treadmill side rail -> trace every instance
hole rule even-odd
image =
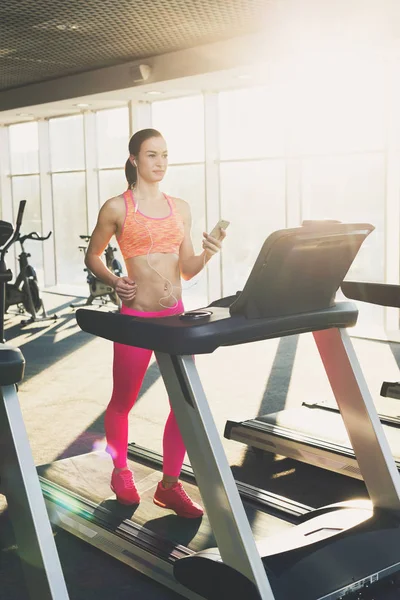
[[[132,543],[132,539],[123,538],[117,531],[109,530],[102,525],[96,517],[96,504],[91,507],[81,505],[80,500],[72,496],[67,498],[76,505],[82,512],[71,513],[70,507],[59,504],[52,494],[51,486],[45,480],[41,483],[44,487],[47,508],[52,522],[56,523],[66,531],[130,567],[177,593],[190,600],[202,600],[199,595],[187,589],[176,580],[173,573],[173,561],[161,560],[152,552],[139,544]],[[53,599],[58,600],[58,596]]]

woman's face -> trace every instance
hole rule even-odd
[[[145,180],[152,183],[161,181],[163,178],[167,169],[168,161],[167,147],[164,138],[160,137],[152,137],[142,143],[138,157],[133,157],[137,166],[139,176]]]

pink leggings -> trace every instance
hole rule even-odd
[[[113,381],[113,390],[111,399],[105,414],[105,428],[107,443],[107,450],[112,457],[115,468],[127,467],[128,426],[128,416],[137,399],[153,351],[114,342]],[[186,450],[172,408],[165,425],[163,439],[163,473],[168,476],[179,477]],[[142,312],[122,306],[121,314],[136,316],[143,318],[164,317],[183,312],[183,304],[181,300],[177,306],[156,312]]]

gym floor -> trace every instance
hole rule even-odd
[[[6,316],[6,340],[21,348],[26,360],[25,377],[19,388],[19,397],[34,458],[37,465],[104,447],[103,415],[111,392],[112,343],[83,333],[78,327],[70,304],[77,298],[46,292],[44,298],[48,312],[60,316],[57,320],[20,327],[21,316],[12,313]],[[213,355],[197,356],[196,363],[221,436],[227,419],[240,419],[299,405],[304,401],[332,400],[332,394],[311,334],[291,337],[217,350]],[[223,443],[235,477],[315,507],[353,497],[366,495],[364,483],[278,457],[258,458],[243,445],[223,439]],[[176,599],[180,597],[113,559],[62,531],[58,531],[55,537],[71,600],[108,600],[113,597],[123,600],[137,598],[149,600]],[[151,362],[139,399],[130,416],[130,440],[160,453],[163,427],[170,407],[156,364]],[[400,344],[396,344],[353,338],[355,348],[373,397],[379,402],[379,391],[383,379],[399,381]],[[23,600],[28,597],[15,548],[4,496],[0,496],[0,600]]]

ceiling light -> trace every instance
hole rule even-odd
[[[81,108],[85,108],[91,106],[91,104],[85,103],[77,103],[79,104],[74,104],[74,106]]]
[[[16,113],[16,116],[19,117],[29,117],[34,115],[27,113],[26,113]]]
[[[146,92],[146,95],[161,95],[165,92],[154,90]]]
[[[55,26],[58,30],[62,31],[66,31],[66,30],[70,31],[74,31],[80,29],[80,26],[76,24],[66,23],[68,24],[58,24]]]

